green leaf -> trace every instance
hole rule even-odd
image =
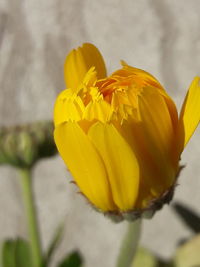
[[[17,267],[15,260],[15,255],[16,243],[12,240],[6,240],[3,244],[2,246],[1,255],[2,266],[5,267]]]
[[[81,255],[80,256],[79,252],[75,251],[70,254],[62,261],[60,263],[58,266],[59,267],[81,267],[83,263],[83,261]]]
[[[56,249],[59,245],[61,241],[63,235],[64,229],[64,223],[62,223],[56,230],[53,237],[46,254],[45,261],[45,265],[48,265],[49,264],[54,252],[55,252]]]
[[[177,202],[172,206],[173,208],[183,221],[194,233],[200,233],[200,216],[188,207]]]
[[[7,240],[3,243],[2,248],[1,255],[2,267],[32,267],[31,257],[30,253],[29,244],[25,240],[19,239],[15,239],[17,240]]]
[[[30,250],[29,243],[26,241],[21,239],[17,239],[16,242],[16,246],[15,257],[17,265],[17,267],[25,267],[29,266],[31,267],[32,265],[31,255]]]

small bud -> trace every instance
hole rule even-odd
[[[38,122],[21,126],[16,126],[9,128],[4,127],[0,129],[0,164],[9,164],[13,166],[21,168],[34,166],[32,165],[40,159],[46,157],[54,156],[56,152],[56,148],[54,144],[53,135],[53,124],[50,122]]]
[[[22,130],[18,135],[17,137],[18,141],[17,152],[18,156],[20,159],[22,165],[24,164],[28,166],[31,166],[36,160],[38,155],[38,151],[36,143],[35,136],[33,136],[28,132]]]

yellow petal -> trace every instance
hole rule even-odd
[[[102,158],[105,164],[109,179],[111,187],[113,198],[115,203],[121,211],[126,211],[134,208],[138,193],[139,179],[139,168],[137,160],[133,152],[130,147],[113,125],[109,124],[103,124],[98,122],[91,127],[88,134]]]
[[[74,49],[70,52],[66,59],[64,66],[64,76],[66,84],[68,88],[76,89],[82,81],[83,81],[84,77],[89,70],[90,68],[94,66],[97,72],[97,79],[101,79],[106,77],[106,70],[104,61],[98,49],[93,45],[89,43],[85,43],[82,47],[78,47],[76,50]]]
[[[100,52],[97,48],[97,47],[92,44],[88,43],[84,43],[82,47],[82,50],[83,56],[87,64],[88,68],[88,71],[94,65],[97,72],[97,77],[98,79],[102,79],[106,77],[106,69],[104,60]]]
[[[85,107],[80,97],[74,94],[73,93],[70,89],[65,89],[67,90],[63,90],[58,96],[55,103],[54,108],[54,122],[55,126],[67,121],[78,121],[82,119],[82,115],[84,111]]]
[[[86,107],[84,113],[84,119],[91,121],[94,120],[98,120],[102,122],[106,122],[110,120],[112,113],[112,109],[110,105],[105,101],[104,100],[101,100],[97,101],[91,101]]]
[[[124,120],[122,126],[121,124],[120,132],[131,147],[134,152],[136,156],[141,170],[140,175],[140,186],[139,195],[144,194],[141,191],[149,192],[152,191],[156,197],[166,190],[167,184],[163,178],[164,178],[161,171],[149,149],[148,142],[144,130],[142,123],[136,120],[132,120],[129,116],[129,120]]]
[[[167,179],[169,183],[173,182],[174,176],[174,171],[172,167],[172,159],[171,157],[172,143],[174,139],[174,135],[171,117],[166,103],[163,97],[157,92],[156,92],[154,88],[149,87],[144,90],[142,95],[139,98],[139,107],[143,131],[146,138],[147,145],[150,152],[158,166],[162,170],[163,176],[161,179]]]
[[[57,147],[60,154],[70,171],[81,191],[94,205],[103,211],[114,210],[115,208],[112,198],[109,184],[106,171],[103,163],[100,157],[92,144],[89,140],[87,136],[83,131],[77,124],[72,122],[68,122],[60,125],[55,129],[54,136]]]
[[[115,74],[122,72],[123,72],[123,76],[127,76],[128,77],[130,75],[134,75],[135,77],[135,82],[138,83],[143,86],[151,86],[156,88],[162,91],[165,91],[161,84],[159,82],[154,76],[147,72],[141,69],[136,68],[128,65],[125,61],[122,60],[121,63],[123,67],[123,69],[115,72]]]
[[[161,90],[159,92],[162,96],[163,98],[164,96],[164,99],[167,105],[170,115],[172,122],[174,133],[177,131],[178,121],[178,114],[176,106],[174,102],[171,98],[166,92],[167,91]]]
[[[182,106],[182,107],[179,120],[178,135],[178,139],[180,150],[181,153],[183,149],[187,144],[195,130],[199,123],[200,119],[200,78],[196,77],[191,84]]]

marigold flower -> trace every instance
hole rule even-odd
[[[179,116],[175,104],[158,81],[152,75],[145,71],[130,66],[121,61],[122,68],[107,76],[104,61],[98,49],[91,44],[87,43],[81,47],[70,52],[66,59],[64,71],[67,89],[61,92],[55,103],[54,116],[55,129],[54,136],[58,151],[69,169],[82,194],[98,209],[103,212],[118,215],[124,219],[128,213],[137,217],[145,210],[157,209],[171,198],[180,168],[179,162],[181,154],[198,124],[200,119],[200,78],[196,77],[190,86]]]

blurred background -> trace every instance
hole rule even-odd
[[[63,76],[63,63],[67,54],[71,49],[80,45],[84,42],[92,42],[100,49],[105,59],[109,73],[118,68],[120,59],[125,60],[130,65],[147,70],[155,76],[161,82],[180,108],[188,88],[194,76],[200,75],[200,0],[194,0],[139,0],[128,0],[124,1],[116,0],[50,0],[46,1],[36,0],[0,0],[0,125],[12,125],[32,121],[52,118],[54,101],[58,93],[65,88]],[[62,256],[74,248],[78,248],[84,256],[88,267],[97,266],[114,267],[120,244],[126,227],[126,223],[116,224],[111,223],[108,219],[92,210],[80,195],[76,194],[77,190],[74,185],[70,184],[69,174],[60,157],[39,161],[34,170],[34,187],[39,215],[43,245],[45,249],[52,236],[53,232],[61,221],[65,221],[66,226],[63,240],[60,249],[56,252],[54,263]],[[18,178],[16,172],[9,167],[0,166],[0,242],[5,238],[18,236],[26,237],[27,233]],[[171,256],[179,240],[188,237],[190,233],[176,216],[170,207],[165,206],[162,211],[158,212],[152,220],[144,221],[141,244],[164,258]],[[200,147],[199,143],[200,131],[197,130],[182,157],[182,163],[186,165],[179,180],[179,185],[176,190],[175,198],[200,213],[200,163]]]

